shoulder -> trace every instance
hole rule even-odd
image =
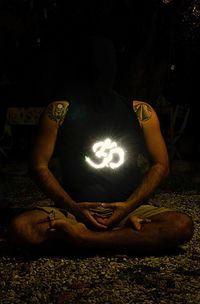
[[[142,128],[145,124],[149,124],[147,123],[158,121],[158,118],[156,113],[152,106],[148,103],[146,102],[133,100],[133,108],[136,114]]]
[[[55,101],[51,103],[46,107],[44,114],[45,118],[49,120],[51,122],[53,122],[60,126],[63,122],[65,118],[69,106],[69,102],[67,101]]]

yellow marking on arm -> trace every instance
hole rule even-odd
[[[60,125],[62,124],[65,118],[69,105],[69,103],[65,101],[60,101],[58,102],[54,102],[48,105],[47,110],[47,114],[48,118],[49,118],[53,121],[54,121]]]

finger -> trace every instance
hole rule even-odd
[[[94,225],[99,228],[103,228],[106,229],[107,227],[107,226],[103,224],[98,222],[89,212],[87,215],[87,216],[90,222]]]
[[[140,224],[150,223],[151,221],[151,219],[144,218],[146,219],[139,218],[135,217],[137,218],[132,218],[131,220],[136,230],[139,230],[137,231],[141,230],[142,225]]]
[[[118,214],[113,213],[113,215],[107,219],[107,226],[113,227],[111,226],[113,226],[120,221],[119,216]]]
[[[115,209],[116,208],[116,204],[114,203],[101,203],[100,206],[106,208],[110,208]]]
[[[84,208],[88,209],[91,208],[97,208],[99,206],[99,202],[83,202],[79,203],[80,205],[81,206]]]
[[[108,218],[96,217],[95,215],[95,220],[99,223],[103,225],[107,226]]]
[[[134,227],[137,231],[141,230],[141,221],[142,219],[135,218],[131,218],[131,221]]]
[[[151,223],[151,219],[146,218],[144,219],[139,219],[140,223]]]
[[[141,229],[141,223],[138,221],[136,221],[135,224],[135,229],[138,231],[142,230]]]

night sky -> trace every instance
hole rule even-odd
[[[154,106],[158,105],[161,100],[175,107],[178,104],[191,109],[190,114],[180,147],[184,159],[199,159],[200,153],[200,146],[197,140],[196,130],[199,117],[197,109],[199,98],[199,73],[200,10],[199,1],[195,0],[109,0],[85,1],[75,0],[71,1],[57,0],[0,0],[0,7],[0,97],[2,106],[0,128],[1,134],[7,108],[13,106],[44,106],[64,93],[66,97],[71,85],[75,86],[84,79],[90,79],[94,69],[91,57],[90,41],[91,37],[100,37],[109,41],[113,44],[116,59],[114,89],[121,94],[128,97],[146,101]],[[102,70],[107,76],[108,61],[104,67],[102,63]]]

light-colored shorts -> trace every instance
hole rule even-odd
[[[147,218],[151,218],[151,217],[165,212],[172,211],[174,210],[168,208],[162,207],[158,207],[151,205],[147,204],[149,205],[141,205],[141,206],[137,208],[125,218],[118,224],[118,227],[122,227],[126,221],[129,216],[133,215],[137,216],[143,219]],[[49,207],[44,206],[46,207],[38,207],[34,209],[39,210],[45,211],[44,212],[49,215],[52,214],[56,215],[55,216],[55,220],[57,218],[60,218],[67,219],[69,223],[73,225],[77,223],[77,220],[74,215],[66,211],[66,210],[48,206]]]

